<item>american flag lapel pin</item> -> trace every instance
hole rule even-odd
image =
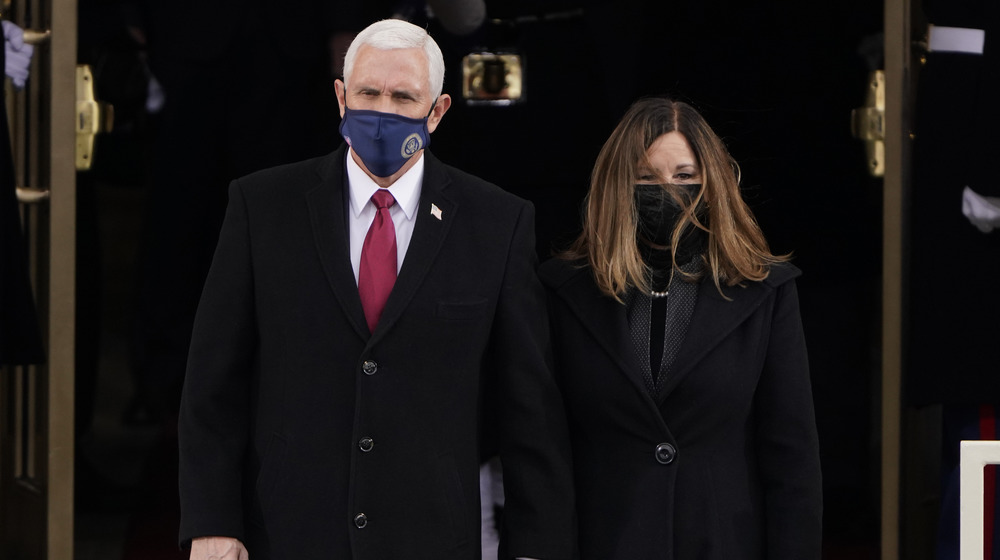
[[[439,220],[442,220],[442,210],[433,203],[432,202],[430,212],[433,216]]]

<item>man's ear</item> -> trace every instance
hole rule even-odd
[[[438,98],[428,117],[427,126],[429,132],[433,133],[436,128],[451,105],[451,99],[449,94],[441,94]]]
[[[339,79],[335,79],[335,89],[339,107],[340,115],[342,119],[345,113],[346,101],[346,86],[344,82]]]

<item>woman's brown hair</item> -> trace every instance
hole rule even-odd
[[[788,260],[787,255],[779,256],[772,254],[752,213],[740,195],[738,166],[721,140],[693,107],[683,102],[659,97],[641,99],[631,106],[603,146],[592,172],[590,189],[586,198],[582,232],[568,250],[561,254],[562,258],[587,261],[602,292],[620,301],[629,286],[648,292],[650,272],[636,244],[638,222],[634,191],[641,167],[650,167],[647,158],[648,149],[661,136],[676,130],[684,136],[695,156],[702,178],[702,186],[692,201],[684,201],[686,208],[673,233],[671,241],[672,252],[676,254],[681,235],[689,224],[707,232],[708,242],[703,259],[703,274],[709,274],[721,294],[723,284],[734,286],[746,280],[760,281],[767,277],[770,265]],[[674,271],[689,277],[678,269],[675,261]],[[707,224],[698,217],[707,215]]]

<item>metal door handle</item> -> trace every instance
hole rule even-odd
[[[50,191],[46,189],[35,188],[31,187],[16,187],[17,200],[23,204],[35,204],[48,199],[50,196]]]
[[[50,190],[32,187],[16,187],[16,196],[19,203],[26,204],[36,204],[48,199],[50,196]],[[51,37],[51,30],[46,30],[42,31],[30,29],[23,29],[23,42],[29,44],[36,45],[47,42]]]
[[[28,44],[37,45],[48,41],[51,36],[51,30],[46,30],[42,31],[29,29],[23,29],[23,41]]]

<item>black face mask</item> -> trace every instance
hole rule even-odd
[[[637,184],[635,188],[636,205],[638,216],[637,240],[644,260],[654,271],[654,282],[661,282],[666,278],[674,260],[671,248],[671,239],[675,226],[682,217],[687,206],[691,204],[701,188],[700,184],[667,185],[655,184]],[[677,265],[682,265],[704,250],[707,239],[707,232],[688,223],[680,238],[676,258]],[[706,223],[702,212],[698,212],[698,217],[702,224]],[[683,204],[673,197],[672,192],[676,194]]]
[[[669,247],[672,234],[676,225],[683,215],[685,208],[690,205],[701,188],[700,184],[663,185],[659,184],[636,184],[635,189],[636,205],[638,216],[638,233],[640,238],[652,244]],[[683,203],[675,199],[674,193]]]

